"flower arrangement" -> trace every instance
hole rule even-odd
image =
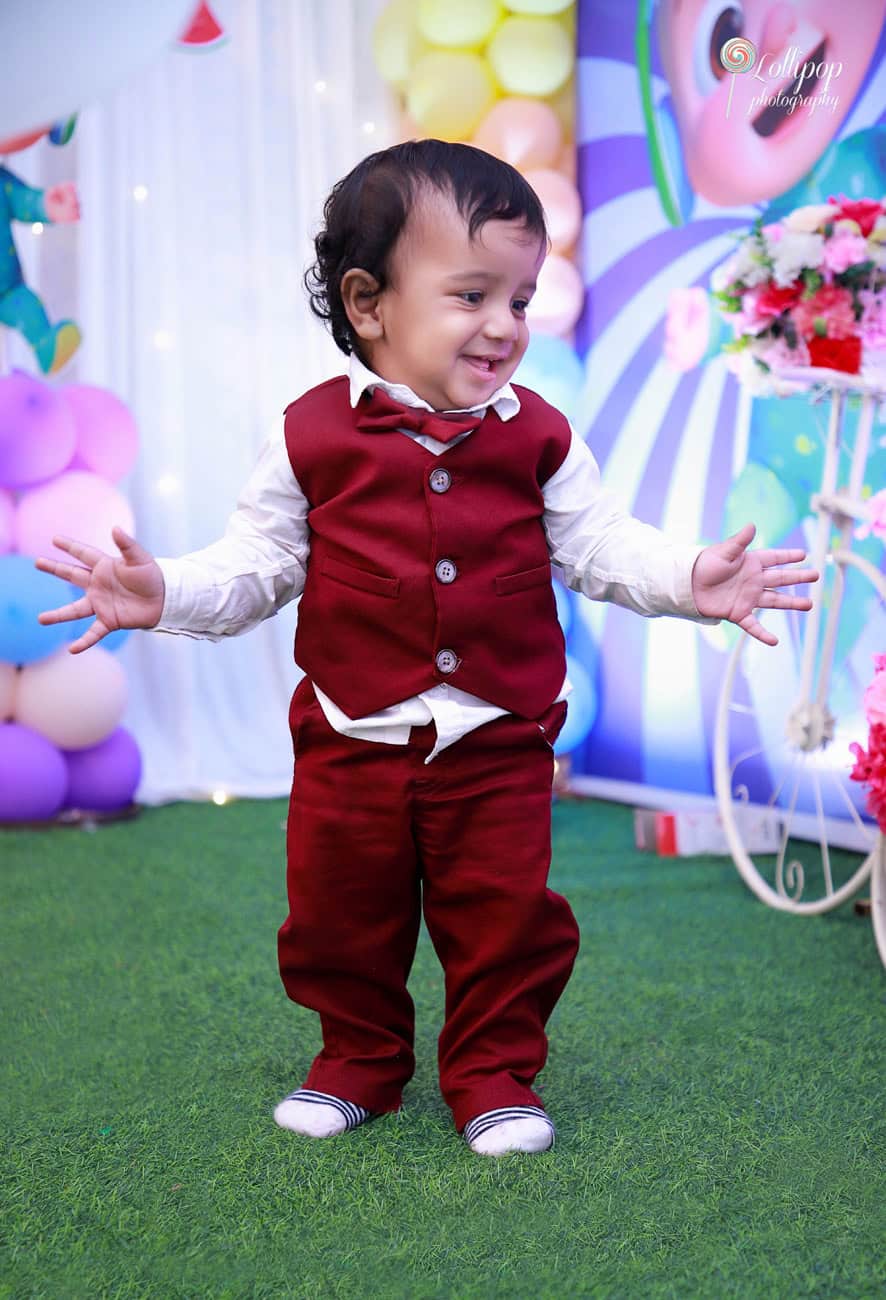
[[[868,751],[854,741],[849,747],[855,758],[855,763],[850,775],[852,779],[868,786],[867,805],[882,831],[886,834],[886,655],[874,655],[875,675],[864,694],[863,703],[869,726]]]
[[[764,225],[759,218],[729,258],[712,272],[712,295],[717,308],[732,327],[734,338],[724,346],[737,377],[760,395],[774,392],[778,372],[788,367],[822,367],[858,374],[863,362],[886,367],[886,203],[870,199],[851,200],[842,195],[823,204],[800,207],[781,220]]]

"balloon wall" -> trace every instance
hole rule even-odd
[[[112,524],[133,532],[132,510],[116,484],[132,469],[138,450],[138,433],[127,407],[110,392],[86,384],[51,385],[19,369],[0,377],[0,822],[47,820],[68,809],[107,813],[130,804],[140,777],[141,762],[137,743],[120,724],[127,702],[126,677],[113,653],[127,634],[115,634],[85,654],[71,656],[67,647],[83,630],[84,622],[40,625],[38,613],[78,598],[80,590],[34,568],[37,555],[72,558],[52,546],[52,535],[64,533],[113,553]]]
[[[572,340],[584,303],[583,279],[575,259],[582,222],[582,203],[576,184],[575,108],[576,10],[572,0],[390,0],[376,23],[372,45],[376,67],[399,100],[402,139],[429,137],[470,143],[512,164],[536,190],[544,208],[551,245],[527,316],[532,334],[530,346],[513,379],[539,393],[576,423],[585,372]],[[570,752],[588,735],[596,714],[593,638],[573,615],[572,606],[577,597],[555,582],[558,612],[569,650],[568,674],[572,687],[568,719],[554,749],[560,755]]]

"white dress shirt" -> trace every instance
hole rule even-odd
[[[209,546],[179,558],[158,560],[165,582],[164,608],[156,630],[216,640],[246,632],[303,593],[310,553],[309,504],[293,472],[286,449],[282,422],[278,433],[269,438],[229,520],[223,537]],[[701,546],[674,543],[656,529],[627,515],[601,485],[599,468],[586,444],[573,432],[569,452],[560,467],[543,486],[543,524],[552,563],[557,566],[566,585],[592,599],[613,601],[646,616],[666,614],[700,620],[691,591],[691,572]],[[411,728],[434,721],[437,740],[425,762],[475,728],[507,711],[444,683],[368,716],[353,720],[315,686],[316,696],[330,725],[341,734],[391,744],[407,744]],[[402,404],[433,410],[406,386],[382,380],[353,355],[349,364],[350,402],[354,408],[365,390],[378,386]],[[488,401],[504,422],[521,409],[517,393],[506,383]],[[401,431],[437,456],[472,432],[446,444],[424,435]],[[482,418],[486,405],[466,409]],[[565,699],[570,685],[565,680],[558,699]]]

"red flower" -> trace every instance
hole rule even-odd
[[[835,285],[821,285],[811,297],[798,301],[791,311],[792,318],[798,331],[807,341],[817,335],[816,323],[820,320],[824,323],[827,337],[831,339],[846,338],[856,333],[857,325],[855,318],[852,295],[848,289]]]
[[[849,748],[855,757],[855,763],[849,778],[869,786],[867,794],[867,806],[876,819],[881,830],[886,831],[886,724],[875,723],[870,728],[867,753],[858,743],[852,743]]]
[[[797,280],[787,287],[779,287],[772,281],[761,290],[754,303],[755,313],[760,317],[776,318],[799,301],[804,287],[802,280]]]
[[[810,364],[814,367],[827,368],[853,374],[859,373],[862,359],[862,343],[859,337],[841,338],[822,338],[814,335],[808,341]]]
[[[865,198],[853,201],[849,199],[843,194],[838,197],[830,196],[828,202],[839,207],[839,213],[835,215],[834,220],[847,219],[857,222],[864,237],[869,236],[875,224],[878,217],[886,211],[880,202]]]

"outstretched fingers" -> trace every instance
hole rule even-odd
[[[781,568],[782,563],[787,565],[788,561],[775,561],[772,566],[765,566],[763,576],[767,588],[797,585],[807,585],[817,582],[819,578],[818,572],[812,568]],[[803,558],[802,551],[799,555]]]
[[[770,646],[774,646],[778,644],[778,638],[773,634],[763,627],[753,614],[740,621],[739,625],[746,633],[765,644]]]
[[[38,616],[38,622],[44,626],[86,617],[94,613],[92,602],[86,595],[75,601],[57,608],[42,612]]]
[[[127,564],[141,564],[150,563],[153,557],[145,548],[119,526],[114,526],[112,530],[112,537]]]
[[[97,617],[85,632],[68,646],[69,653],[75,654],[80,653],[94,645],[106,636],[111,630]]]
[[[88,585],[91,572],[91,569],[78,565],[73,565],[43,557],[38,557],[35,561],[35,567],[39,570],[50,574],[85,589]]]

